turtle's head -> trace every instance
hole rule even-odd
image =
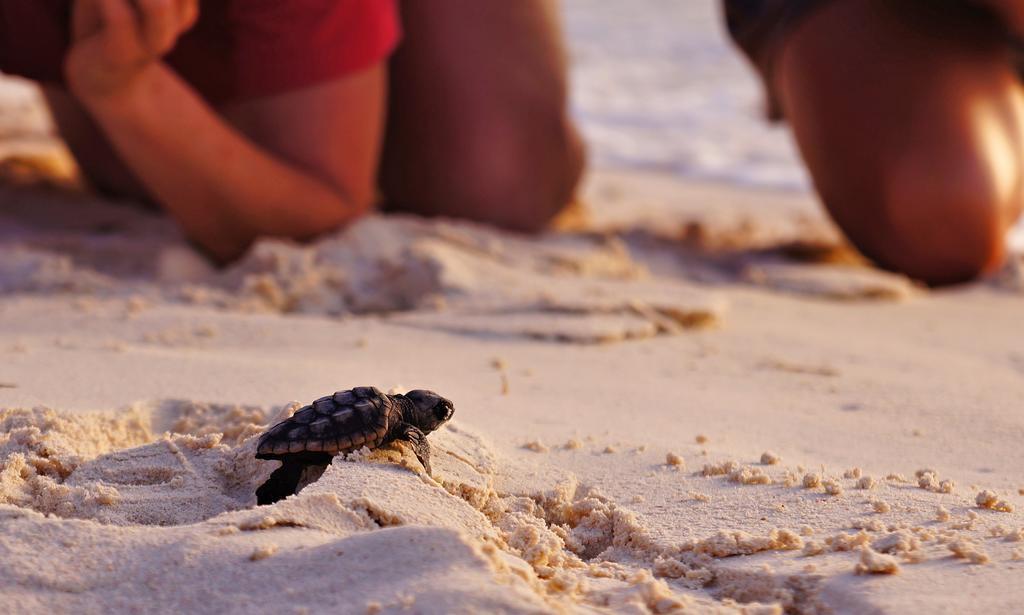
[[[413,390],[404,395],[411,403],[411,416],[406,416],[405,420],[417,427],[425,433],[433,431],[452,417],[454,410],[452,402],[429,390]]]

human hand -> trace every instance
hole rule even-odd
[[[198,0],[75,0],[72,15],[72,44],[65,60],[64,71],[69,87],[74,95],[84,102],[113,96],[128,89],[149,66],[158,61],[172,49],[180,35],[193,26],[198,16]]]

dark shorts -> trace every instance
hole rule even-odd
[[[734,41],[754,65],[764,82],[767,95],[767,114],[772,119],[781,119],[782,113],[772,89],[774,65],[778,54],[787,36],[797,24],[811,12],[836,0],[723,0],[727,28]],[[1011,41],[1019,73],[1024,77],[1024,41]]]

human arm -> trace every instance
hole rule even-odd
[[[145,186],[150,194],[180,223],[186,235],[219,261],[238,257],[256,237],[268,235],[305,239],[349,222],[367,210],[371,202],[376,161],[383,121],[384,69],[379,65],[351,76],[290,92],[234,104],[218,112],[160,59],[194,18],[188,12],[196,0],[137,0],[135,8],[126,0],[75,0],[74,43],[64,66],[70,90],[101,128],[121,158]]]

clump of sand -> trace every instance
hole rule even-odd
[[[860,529],[878,532],[883,531],[887,526],[878,519],[858,519],[851,521],[850,526],[854,529]]]
[[[675,468],[679,470],[685,470],[686,465],[683,457],[673,452],[668,452],[666,455],[666,465]]]
[[[887,501],[879,499],[873,499],[869,501],[875,513],[887,513],[891,511],[891,505]]]
[[[562,445],[563,450],[580,450],[583,446],[583,442],[576,438],[571,438]]]
[[[937,493],[952,493],[955,487],[954,481],[948,479],[940,480],[936,471],[929,469],[920,469],[915,472],[920,488]]]
[[[898,562],[894,557],[877,552],[866,546],[861,549],[860,561],[856,566],[854,571],[858,574],[896,574],[900,572],[900,567]]]
[[[976,495],[976,503],[980,508],[984,508],[1001,512],[1014,512],[1014,505],[1002,499],[992,490],[983,490]]]
[[[849,551],[869,544],[870,540],[870,535],[866,532],[862,530],[855,534],[839,533],[825,539],[825,544],[834,551]]]
[[[765,485],[772,484],[773,481],[771,477],[763,472],[760,468],[748,467],[741,467],[731,471],[728,475],[729,481],[745,485]]]
[[[697,553],[707,554],[714,557],[728,557],[738,555],[749,555],[763,551],[784,550],[801,550],[804,546],[804,541],[797,533],[787,529],[774,529],[766,535],[756,536],[740,530],[720,531],[708,538],[694,542],[691,550]]]
[[[948,549],[955,557],[966,559],[973,564],[986,564],[992,560],[987,553],[980,547],[969,539],[964,538],[960,538],[947,544]]]
[[[901,529],[892,532],[878,539],[871,543],[871,548],[880,553],[885,553],[890,554],[894,553],[908,555],[917,552],[921,547],[920,539],[912,532],[905,529]]]
[[[549,447],[542,442],[538,440],[531,440],[521,445],[523,449],[538,453],[545,453],[549,451]]]
[[[724,475],[740,470],[741,466],[735,461],[731,460],[727,460],[719,463],[705,464],[701,471],[701,476],[710,477]]]
[[[857,485],[858,489],[866,490],[870,490],[874,488],[877,482],[870,476],[862,476],[857,480]]]
[[[816,473],[806,473],[802,480],[802,484],[805,489],[812,489],[820,487],[822,484],[822,479],[820,475]]]
[[[833,479],[827,479],[822,481],[822,485],[828,495],[838,496],[843,494],[843,490],[841,484],[837,480]]]

